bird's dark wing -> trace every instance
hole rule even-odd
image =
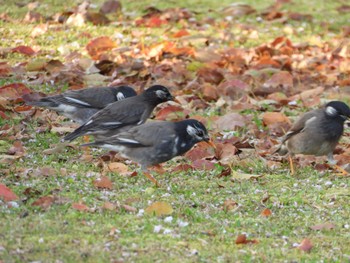
[[[284,139],[282,140],[282,144],[284,143],[293,136],[299,133],[303,132],[303,131],[309,124],[310,123],[315,120],[322,111],[323,110],[318,109],[306,113],[299,118],[293,125],[290,129],[285,135]]]
[[[134,127],[127,131],[103,140],[104,144],[119,145],[124,145],[128,147],[147,147],[152,146],[156,144],[164,144],[168,142],[173,140],[176,136],[174,128],[172,123],[168,122],[156,122],[152,121],[142,125]]]
[[[56,96],[54,99],[59,102],[65,104],[77,107],[84,107],[101,109],[105,107],[109,104],[117,101],[117,97],[113,93],[109,87],[102,87],[100,88],[91,88],[80,90],[71,90],[66,92],[61,95]]]

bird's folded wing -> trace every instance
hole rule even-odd
[[[139,103],[125,103],[126,99],[121,101],[110,104],[110,105],[94,114],[90,119],[84,126],[88,127],[94,127],[97,129],[113,129],[121,127],[128,125],[137,124],[140,120],[140,118],[145,110],[146,105]]]
[[[174,131],[169,125],[165,125],[165,123],[157,122],[151,122],[132,128],[127,131],[111,137],[104,142],[110,144],[115,144],[126,145],[129,147],[144,147],[151,146],[158,143],[165,143],[165,141],[169,141],[173,140],[175,136]]]
[[[292,137],[292,136],[301,132],[306,128],[308,124],[317,118],[318,110],[314,110],[306,113],[299,119],[295,122],[288,132],[286,133],[284,138],[282,142],[282,144]]]
[[[112,97],[113,95],[110,89],[102,87],[103,88],[92,88],[81,90],[74,90],[66,92],[59,98],[60,102],[68,105],[79,107],[85,107],[98,108],[102,109],[110,103],[116,101],[116,98]]]

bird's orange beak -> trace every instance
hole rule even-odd
[[[214,143],[210,138],[208,141],[205,142],[210,145],[212,148],[216,149],[216,145]]]

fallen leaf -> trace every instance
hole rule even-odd
[[[25,150],[21,141],[16,141],[12,144],[14,145],[8,150],[8,154],[12,155],[23,156],[25,151]]]
[[[129,175],[130,173],[128,166],[123,163],[117,162],[111,162],[113,163],[108,163],[107,167],[109,171],[120,174],[121,175]]]
[[[238,113],[229,113],[220,117],[215,121],[213,125],[215,129],[217,129],[220,131],[228,131],[237,130],[237,128],[245,126],[247,122],[245,118],[245,117]]]
[[[0,87],[0,96],[5,98],[11,100],[15,101],[15,103],[23,101],[22,96],[26,94],[32,93],[32,90],[30,89],[25,85],[21,83],[14,83]]]
[[[272,213],[270,209],[266,208],[261,212],[261,214],[260,215],[264,217],[268,217],[272,215]]]
[[[12,49],[12,52],[15,53],[19,53],[30,56],[34,55],[36,53],[31,47],[20,45],[22,46],[18,46]]]
[[[178,31],[172,35],[174,38],[181,38],[181,37],[190,35],[190,34],[187,30],[183,29],[182,29]]]
[[[121,2],[117,0],[106,0],[102,5],[100,9],[100,12],[103,14],[117,13],[121,11],[122,7]]]
[[[17,200],[19,199],[17,195],[16,194],[12,192],[12,190],[3,184],[0,184],[0,198],[6,202]]]
[[[98,188],[109,189],[109,190],[113,189],[112,181],[108,178],[110,177],[104,176],[100,176],[102,177],[98,179],[93,182],[93,185]]]
[[[102,205],[102,209],[106,210],[110,210],[111,211],[116,210],[116,205],[110,202],[106,202]]]
[[[309,239],[308,238],[304,238],[306,239],[303,239],[301,243],[298,247],[298,249],[299,249],[305,252],[309,253],[313,247],[313,245]]]
[[[85,204],[81,203],[73,203],[72,206],[73,209],[84,212],[84,211],[88,211],[90,210],[89,207],[88,208]]]
[[[169,203],[165,202],[157,202],[159,201],[155,202],[151,205],[145,209],[145,212],[150,215],[151,215],[155,214],[156,216],[169,215],[173,213],[173,209],[171,205]]]
[[[137,209],[134,207],[133,207],[125,204],[121,206],[128,212],[133,212],[131,213],[137,212]]]
[[[215,168],[215,164],[212,162],[208,160],[200,159],[199,160],[195,160],[192,164],[192,166],[194,169],[201,170],[213,170]]]
[[[238,235],[235,242],[237,245],[240,244],[253,244],[258,243],[258,241],[254,239],[255,240],[248,240],[245,234],[240,234],[242,235]]]
[[[255,179],[263,176],[264,175],[252,174],[244,173],[232,170],[232,177],[233,179],[244,180]]]
[[[229,211],[235,209],[238,205],[238,203],[231,199],[228,199],[224,201],[223,208],[224,211]]]
[[[100,57],[100,55],[116,47],[117,46],[116,43],[107,36],[101,36],[103,37],[99,37],[92,40],[87,44],[86,48],[89,54],[94,60],[98,60]]]
[[[50,207],[53,203],[55,201],[55,197],[54,197],[50,195],[51,196],[44,196],[39,198],[31,204],[33,205],[31,206],[38,206],[44,209],[46,209]]]
[[[280,112],[265,112],[262,117],[263,123],[267,126],[278,123],[285,123],[289,125],[291,124],[291,122],[287,116]]]
[[[332,223],[323,223],[321,224],[316,225],[309,227],[313,230],[321,230],[325,229],[328,230],[336,228],[334,227],[336,226]]]

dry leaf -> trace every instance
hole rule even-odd
[[[291,122],[288,117],[283,114],[284,113],[278,112],[265,112],[262,117],[263,123],[267,126],[278,123],[285,123],[289,125],[291,124]]]
[[[272,215],[272,213],[270,209],[266,208],[261,212],[261,214],[260,215],[264,217],[268,217]]]
[[[106,210],[110,210],[111,211],[116,210],[116,205],[110,202],[106,202],[102,205],[102,209]]]
[[[122,7],[121,2],[117,0],[106,0],[102,5],[100,9],[100,11],[102,14],[117,13],[121,11]]]
[[[262,176],[264,175],[252,174],[244,173],[232,170],[232,177],[233,179],[244,180],[255,179]]]
[[[108,37],[106,36],[101,36],[103,37],[99,37],[92,40],[87,44],[86,48],[89,54],[94,60],[98,60],[100,57],[100,55],[116,47],[116,43]]]
[[[44,196],[39,198],[31,204],[33,205],[31,206],[38,206],[44,209],[46,209],[50,207],[53,203],[55,201],[55,197],[54,197],[50,195],[51,196]]]
[[[321,230],[325,229],[328,230],[336,228],[334,227],[336,226],[332,223],[323,223],[321,224],[316,225],[309,227],[313,230]]]
[[[0,184],[0,198],[6,202],[17,200],[18,200],[18,196],[14,193],[13,193],[11,189],[7,187],[3,184]]]
[[[151,205],[145,209],[145,212],[150,215],[151,215],[155,214],[156,216],[169,215],[173,213],[173,209],[171,205],[169,203],[165,202],[157,202],[159,201],[155,202]]]
[[[112,162],[107,165],[108,170],[112,172],[117,173],[121,175],[129,175],[130,173],[128,166],[123,163],[117,162]]]
[[[137,212],[137,209],[134,207],[127,205],[123,204],[125,205],[122,205],[122,206],[126,211],[134,213],[135,212]]]
[[[73,209],[80,211],[88,211],[90,210],[89,207],[88,208],[85,204],[81,203],[73,203],[72,206]]]
[[[254,239],[255,240],[248,240],[245,234],[240,234],[242,235],[238,235],[235,242],[237,245],[240,244],[253,244],[258,243],[258,241]]]
[[[304,238],[306,239],[303,239],[301,243],[298,247],[298,249],[299,249],[305,252],[309,253],[313,247],[313,245],[309,239],[308,238]]]
[[[225,199],[223,206],[223,210],[228,211],[235,209],[238,205],[238,203],[231,199],[227,199],[226,201]]]
[[[98,188],[109,189],[109,190],[113,189],[113,186],[111,180],[110,181],[109,177],[105,176],[100,176],[102,177],[98,179],[93,182],[93,185]]]

